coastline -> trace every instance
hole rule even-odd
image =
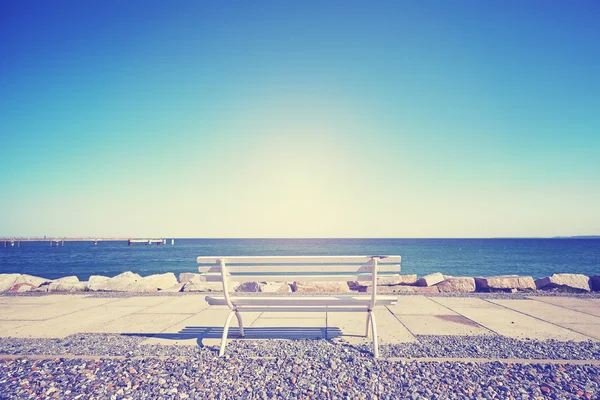
[[[583,293],[600,291],[600,275],[587,276],[582,274],[555,274],[535,280],[530,276],[505,275],[486,277],[454,277],[439,272],[419,277],[415,274],[388,276],[379,274],[377,291],[382,293],[403,294],[421,294],[432,295],[438,293],[491,293],[495,292],[512,293],[537,293],[550,290],[557,292]],[[180,273],[178,278],[171,272],[143,277],[131,271],[127,271],[112,277],[95,275],[91,276],[88,281],[81,281],[75,276],[69,276],[56,279],[51,279],[25,274],[0,274],[0,293],[54,292],[121,292],[144,293],[161,292],[165,293],[192,292],[218,292],[222,290],[220,283],[207,282],[200,273]],[[232,289],[239,293],[265,292],[274,294],[281,293],[323,292],[334,293],[369,293],[373,290],[371,282],[334,282],[304,283],[300,285],[293,281],[293,275],[279,282],[246,282]]]

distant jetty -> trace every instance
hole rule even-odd
[[[49,242],[50,246],[64,246],[65,242],[93,242],[95,247],[100,242],[126,242],[130,246],[136,243],[142,243],[148,245],[155,244],[160,245],[167,244],[168,239],[162,238],[135,238],[129,237],[125,238],[121,237],[106,237],[102,238],[96,237],[66,237],[60,238],[52,237],[54,238],[42,237],[6,237],[0,238],[0,242],[2,242],[5,248],[10,247],[21,247],[21,242]],[[170,244],[174,246],[174,239],[170,239]]]

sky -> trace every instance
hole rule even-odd
[[[0,8],[0,236],[245,237],[525,237],[600,234],[600,9],[597,1],[339,1],[222,1],[4,1]]]

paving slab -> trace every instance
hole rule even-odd
[[[101,306],[93,308],[77,311],[69,314],[56,317],[48,320],[35,322],[1,331],[2,336],[9,336],[23,338],[62,338],[72,334],[95,332],[88,327],[108,323],[123,316],[134,313],[140,310],[140,307],[116,307]]]
[[[348,313],[332,312],[327,314],[327,339],[337,339],[352,344],[362,344],[371,342],[371,338],[365,338],[366,325],[367,317],[366,313]]]
[[[462,307],[460,308],[469,307],[475,307],[486,308],[490,306],[489,302],[485,300],[477,298],[470,298],[466,297],[462,298],[450,297],[438,297],[432,298],[430,297],[429,299],[435,302],[451,309],[455,307]]]
[[[5,330],[9,332],[19,327],[30,324],[34,323],[37,321],[13,320],[6,320],[8,321],[3,321],[0,325],[0,337],[5,336],[10,336],[4,334]]]
[[[14,307],[10,310],[0,314],[0,320],[45,320],[68,314],[85,309],[89,309],[115,301],[115,299],[109,298],[78,298],[71,301],[62,301],[54,303],[41,305],[29,304],[26,306],[22,304],[17,306],[6,305],[2,305],[2,308],[9,307]]]
[[[119,318],[105,323],[92,326],[87,330],[91,333],[118,333],[141,334],[157,334],[176,323],[188,318],[194,314],[152,314],[136,313]],[[113,307],[117,309],[121,307]]]
[[[496,305],[492,304],[487,307],[454,307],[453,309],[465,317],[474,321],[496,333],[505,336],[520,339],[534,339],[545,340],[552,339],[562,341],[585,341],[590,339],[590,337],[533,317],[519,312]]]
[[[391,311],[384,307],[380,307],[374,311],[378,333],[379,343],[382,344],[392,344],[408,342],[414,342],[417,340],[410,332],[397,318]]]
[[[158,334],[142,342],[143,345],[177,345],[200,346],[215,346],[219,345],[223,330],[224,325],[230,310],[226,309],[214,310],[215,307],[211,307],[176,323],[168,327]],[[243,322],[245,327],[249,327],[258,318],[261,313],[242,313]],[[230,338],[238,334],[237,320],[234,316],[230,329]]]
[[[0,301],[3,305],[4,303],[15,304],[49,304],[66,301],[72,301],[76,299],[82,299],[87,297],[87,295],[70,295],[48,294],[50,295],[28,296],[0,296]]]
[[[457,314],[455,315],[397,315],[397,317],[404,326],[414,335],[455,335],[468,336],[495,335],[495,333],[487,329],[465,317]]]
[[[489,300],[491,302],[520,312],[559,325],[569,323],[581,323],[600,324],[600,317],[594,316],[551,304],[546,303],[533,300]]]
[[[573,307],[594,307],[599,305],[594,303],[594,299],[572,298],[568,297],[564,297],[536,296],[532,296],[527,299],[552,304],[568,308]]]
[[[137,297],[121,298],[115,298],[116,301],[112,302],[109,306],[123,306],[128,307],[132,306],[141,307],[150,307],[165,303],[172,299],[171,297],[163,296],[135,296]]]
[[[564,324],[561,326],[575,331],[591,337],[597,340],[600,340],[600,324],[579,324],[575,323],[573,324]]]
[[[447,307],[432,300],[424,296],[399,296],[398,300],[396,304],[388,307],[395,315],[455,315],[457,314]]]
[[[204,300],[204,296],[185,296],[183,297],[175,297],[163,303],[144,309],[141,313],[172,313],[195,314],[209,307],[208,303]]]

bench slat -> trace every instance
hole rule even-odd
[[[267,274],[272,272],[287,273],[297,272],[308,273],[321,273],[338,272],[358,273],[371,272],[372,265],[330,265],[326,266],[320,265],[296,265],[292,266],[288,265],[272,266],[268,265],[244,266],[229,265],[225,267],[229,273],[246,273],[254,271]],[[378,272],[388,272],[399,273],[401,268],[400,264],[390,264],[388,265],[378,265]],[[222,267],[215,265],[203,266],[198,267],[199,272],[204,273],[220,273]]]
[[[249,306],[238,307],[238,311],[243,312],[283,312],[287,313],[296,312],[362,312],[366,312],[369,310],[367,306],[363,307],[350,306],[346,307],[328,307],[318,306],[312,307],[308,306],[296,307],[271,307]],[[285,326],[285,319],[283,319],[281,324]]]
[[[200,256],[196,258],[198,264],[218,264],[221,259],[225,259],[227,264],[246,264],[250,263],[265,264],[281,264],[290,263],[294,264],[303,263],[321,263],[325,264],[329,263],[333,264],[338,263],[366,263],[371,262],[371,256],[230,256]],[[401,256],[380,256],[385,258],[379,259],[378,264],[401,263]]]
[[[301,281],[368,281],[372,280],[372,273],[356,273],[358,274],[328,275],[270,275],[266,274],[248,275],[228,275],[228,281],[243,282],[251,282],[255,281],[260,282],[278,282]],[[219,273],[210,273],[202,275],[206,278],[206,282],[222,282],[222,275]],[[379,275],[383,277],[387,275]]]
[[[235,306],[264,306],[270,309],[270,307],[293,306],[319,306],[326,307],[333,306],[337,307],[342,306],[360,306],[365,307],[369,306],[371,300],[370,296],[280,296],[249,296],[247,297],[231,297],[230,299]],[[378,296],[376,305],[394,305],[397,301],[397,297],[393,296]],[[224,297],[207,296],[206,301],[211,305],[227,305],[226,301]]]

